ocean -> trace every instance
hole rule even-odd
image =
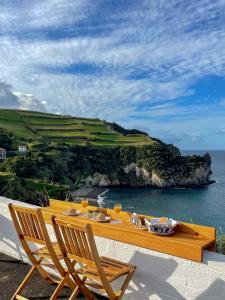
[[[119,202],[122,204],[123,210],[154,216],[164,216],[171,217],[177,220],[210,226],[213,226],[225,232],[225,151],[201,151],[197,151],[182,151],[183,155],[192,154],[197,154],[201,155],[207,152],[210,153],[212,160],[212,169],[213,173],[210,179],[214,179],[217,182],[215,183],[203,188],[193,189],[164,189],[142,188],[111,188],[103,196],[103,200],[108,207],[113,207],[115,202]]]

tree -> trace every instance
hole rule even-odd
[[[12,144],[12,137],[11,139],[10,135],[3,131],[0,131],[0,146],[1,148],[5,148],[7,150],[11,150]]]

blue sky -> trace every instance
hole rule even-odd
[[[129,128],[139,128],[168,143],[174,143],[182,149],[225,149],[225,1],[194,0],[172,1],[103,0],[1,0],[0,5],[0,107],[16,107],[105,119],[117,122]]]

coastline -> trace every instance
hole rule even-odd
[[[108,189],[103,187],[84,187],[80,188],[75,191],[71,192],[72,200],[75,202],[79,202],[83,199],[85,198],[89,200],[89,204],[95,206],[103,206],[103,195],[107,193],[108,191]]]
[[[142,188],[124,187],[126,188],[116,187],[110,188],[108,193],[105,196],[105,200],[111,208],[117,200],[122,204],[124,210],[138,213],[146,215],[158,216],[159,217],[166,216],[186,222],[193,222],[197,224],[209,226],[215,226],[225,232],[224,204],[225,184],[225,150],[213,151],[204,150],[198,151],[193,150],[186,153],[191,155],[194,153],[201,155],[207,151],[209,152],[212,159],[212,172],[211,179],[216,183],[203,186],[184,188],[179,187],[171,188],[150,188],[146,187]]]

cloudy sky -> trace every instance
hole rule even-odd
[[[129,128],[137,128],[147,131],[153,136],[163,139],[166,143],[173,143],[184,149],[225,149],[225,0],[156,0],[28,0],[0,0],[0,107],[4,107],[30,109],[90,117],[97,117],[117,122]]]

